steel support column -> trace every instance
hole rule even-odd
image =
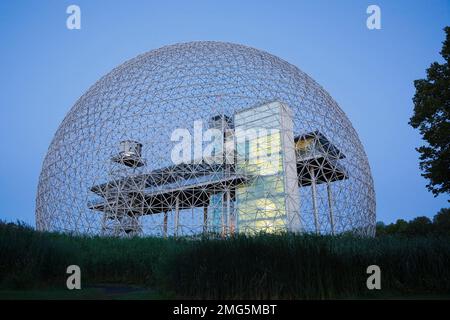
[[[168,233],[167,234],[168,229],[167,231],[168,221],[168,213],[166,210],[164,213],[163,227],[163,231],[164,237],[167,237]]]
[[[312,199],[313,209],[315,228],[316,234],[319,234],[320,228],[318,217],[317,204],[317,200],[316,183],[316,179],[314,167],[310,169],[311,177],[311,181]]]
[[[207,233],[208,231],[207,221],[208,219],[208,206],[205,205],[203,208],[203,233]]]
[[[335,235],[334,216],[333,209],[333,201],[332,197],[331,186],[329,182],[327,182],[327,187],[328,201],[329,211],[329,215],[331,230],[332,235]]]
[[[175,236],[178,236],[179,218],[179,198],[177,195],[176,199],[175,208],[175,228],[174,232]]]

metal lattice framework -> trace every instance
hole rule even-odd
[[[240,45],[218,42],[192,42],[168,46],[143,54],[121,65],[99,80],[77,101],[58,128],[44,161],[38,188],[36,206],[36,224],[38,229],[80,233],[120,236],[129,235],[190,235],[211,232],[219,234],[290,231],[298,232],[339,233],[347,231],[372,236],[375,228],[375,199],[372,179],[367,158],[353,126],[334,100],[312,79],[296,67],[268,53]],[[221,132],[221,140],[212,143],[212,161],[201,153],[201,157],[195,157],[195,144],[192,159],[175,163],[172,156],[177,143],[172,136],[180,128],[194,133],[199,122],[203,125],[203,130],[214,128]],[[266,130],[264,135],[249,134],[247,129]],[[207,147],[207,141],[202,141],[200,147]],[[240,132],[245,132],[246,136],[240,140]]]

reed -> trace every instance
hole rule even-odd
[[[367,266],[374,264],[380,266],[382,273],[382,292],[403,294],[450,293],[450,238],[446,236],[408,237],[385,236],[377,238],[362,238],[346,235],[333,237],[327,236],[284,234],[260,234],[252,236],[240,235],[221,240],[215,237],[168,239],[152,237],[124,239],[81,236],[54,233],[38,232],[22,224],[0,223],[0,289],[22,288],[65,287],[66,267],[71,264],[80,265],[82,272],[82,283],[99,283],[132,284],[154,288],[181,298],[232,299],[315,299],[364,297],[374,295],[366,288]]]

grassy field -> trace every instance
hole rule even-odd
[[[423,237],[402,237],[360,238],[349,236],[338,237],[288,234],[276,235],[263,234],[250,237],[240,236],[227,239],[155,238],[151,237],[126,239],[76,236],[37,232],[23,225],[0,223],[0,299],[11,298],[35,298],[130,299],[192,298],[243,299],[326,299],[402,297],[447,297],[450,293],[450,237],[441,236]],[[67,265],[77,264],[81,267],[83,289],[77,292],[65,289]],[[378,292],[369,291],[366,286],[366,267],[373,264],[379,265],[382,272],[382,290]]]
[[[53,287],[37,289],[22,289],[18,290],[6,289],[0,290],[0,300],[153,300],[170,299],[174,297],[165,295],[155,290],[141,287],[116,285],[98,285],[96,286],[83,288],[80,290],[70,290]]]

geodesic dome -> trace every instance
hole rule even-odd
[[[167,46],[141,55],[124,63],[99,80],[75,103],[56,132],[44,161],[39,181],[36,204],[36,225],[39,230],[45,230],[118,236],[127,235],[191,235],[209,232],[222,234],[291,231],[298,232],[339,233],[350,231],[364,235],[375,235],[375,199],[372,179],[367,158],[356,133],[346,116],[329,94],[312,79],[296,67],[268,53],[241,45],[218,42],[192,42]],[[222,140],[194,142],[188,153],[195,156],[174,162],[174,152],[181,140],[174,139],[174,132],[195,133],[199,125],[203,130],[218,129]],[[249,129],[265,129],[264,135],[254,134],[239,141],[239,131]],[[209,145],[213,156],[195,155],[197,148],[204,149]]]

